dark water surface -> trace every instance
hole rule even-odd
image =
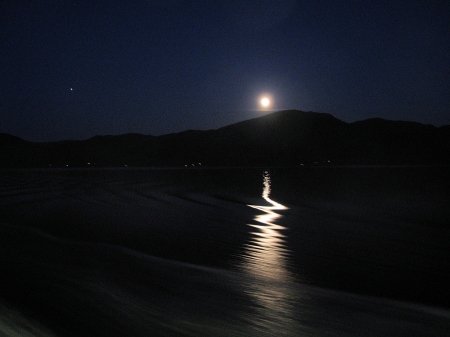
[[[0,333],[7,336],[368,336],[448,336],[450,332],[450,182],[448,168],[413,167],[304,167],[297,169],[196,169],[6,170],[0,172],[0,292]]]

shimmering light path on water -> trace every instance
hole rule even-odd
[[[450,192],[448,170],[440,168],[308,168],[297,170],[272,169],[263,173],[258,169],[180,170],[126,169],[72,170],[7,170],[0,173],[0,334],[12,335],[11,331],[23,331],[24,326],[38,336],[94,336],[98,337],[197,336],[249,337],[284,336],[415,336],[450,336],[450,314],[448,307],[448,228]]]
[[[245,291],[253,299],[256,310],[255,315],[247,318],[262,331],[271,331],[275,333],[285,332],[289,334],[297,330],[293,306],[291,300],[297,297],[294,293],[293,280],[286,267],[288,251],[285,245],[285,235],[281,232],[287,229],[275,222],[283,216],[275,211],[287,210],[288,208],[270,198],[271,188],[271,181],[269,172],[265,171],[263,175],[263,185],[262,198],[270,205],[247,205],[263,212],[254,216],[255,223],[249,225],[252,227],[251,238],[245,247],[242,266],[245,273],[250,276]]]

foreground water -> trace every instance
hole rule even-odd
[[[222,169],[162,170],[140,169],[90,170],[26,170],[4,171],[0,172],[0,296],[0,333],[13,336],[395,336],[447,336],[450,332],[450,295],[448,291],[450,259],[450,182],[446,168],[323,168],[316,167],[295,169]]]

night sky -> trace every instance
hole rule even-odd
[[[0,130],[33,141],[50,141],[66,139],[85,139],[95,135],[120,134],[132,132],[158,135],[193,129],[201,130],[212,129],[259,116],[275,110],[294,109],[329,113],[346,122],[378,117],[394,120],[410,120],[438,126],[450,124],[450,1],[370,1],[318,0],[314,1],[274,0],[270,1],[236,0],[213,1],[151,0],[66,1],[60,0],[38,1],[0,0]],[[264,93],[273,99],[270,108],[262,109],[258,101]]]

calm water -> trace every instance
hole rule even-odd
[[[87,170],[20,170],[0,172],[0,331],[6,335],[67,336],[447,336],[450,332],[450,277],[450,181],[446,168],[355,167],[339,168],[304,167],[299,169],[209,169],[163,170],[141,169]]]

